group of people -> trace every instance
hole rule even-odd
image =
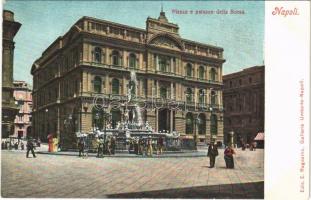
[[[105,154],[113,155],[115,154],[116,144],[116,138],[114,136],[110,136],[112,137],[108,137],[105,141],[103,138],[98,139],[97,142],[97,157],[101,157]]]
[[[156,151],[156,154],[161,154],[163,153],[164,143],[164,138],[162,137],[160,137],[155,140],[154,140],[150,137],[148,138],[142,138],[134,139],[130,141],[129,154],[130,152],[130,150],[133,149],[135,154],[140,155],[152,156],[155,148]]]
[[[224,151],[224,159],[226,164],[226,168],[234,169],[234,160],[233,156],[235,153],[235,152],[231,145],[230,145],[226,147]],[[207,155],[210,159],[210,168],[214,168],[215,164],[216,158],[218,155],[218,149],[216,144],[215,143],[211,143],[208,148],[208,152]]]
[[[115,154],[116,144],[116,140],[115,136],[110,136],[105,139],[101,138],[98,138],[96,141],[97,153],[97,157],[101,157],[105,154],[110,154],[108,155]],[[78,142],[79,157],[84,157],[88,154],[85,154],[85,151],[87,147],[85,138],[80,138]]]
[[[243,151],[247,148],[249,148],[250,151],[256,151],[257,146],[257,142],[254,141],[249,144],[245,143],[246,142],[241,141],[241,147]]]
[[[6,149],[13,150],[11,149],[18,150],[20,148],[22,150],[24,150],[25,146],[23,142],[21,141],[14,142],[8,141],[2,141],[1,147],[2,149]]]
[[[25,148],[25,144],[20,140],[16,142],[11,143],[13,142],[9,141],[2,141],[1,146],[2,149],[6,149],[11,150],[11,149],[18,150],[20,148],[22,150],[26,149]],[[34,158],[36,158],[35,152],[34,151],[36,146],[40,146],[40,143],[38,141],[34,141],[30,136],[28,139],[27,137],[26,150],[26,157],[29,158],[29,153],[31,152]]]

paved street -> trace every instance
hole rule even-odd
[[[223,150],[220,149],[216,164],[216,168],[208,168],[209,164],[207,157],[179,157],[147,158],[111,157],[99,158],[91,157],[84,159],[74,156],[54,155],[38,154],[38,158],[32,158],[26,159],[25,152],[2,150],[1,179],[1,191],[2,197],[26,197],[83,198],[188,198],[263,198],[263,185],[264,175],[263,150],[249,151],[242,151],[238,150],[235,159],[236,169],[226,169],[223,157]]]

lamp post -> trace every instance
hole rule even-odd
[[[72,124],[72,115],[70,114],[69,113],[68,118],[65,117],[64,123],[67,136],[68,139],[68,134],[69,134],[68,130],[68,126],[71,126]],[[60,134],[60,143],[61,149],[64,149],[63,145],[64,143],[64,139],[63,134]]]
[[[82,117],[84,112],[84,118],[86,116],[88,109],[88,103],[87,102],[83,102],[82,104],[83,106],[83,110],[80,115],[80,129],[79,127],[80,131],[79,129],[80,133],[82,133]]]
[[[104,119],[104,144],[106,141],[106,132],[107,122],[110,118],[111,116],[112,115],[104,111],[104,117],[103,115]]]
[[[211,127],[211,141],[209,142],[214,143],[215,143],[215,142],[217,138],[217,135],[216,137],[217,133],[217,131],[215,136],[212,131],[213,131]],[[213,110],[213,108],[211,105],[209,108],[209,110],[211,113],[211,119],[213,115],[214,108]],[[212,119],[210,121],[210,123],[212,123]]]
[[[196,118],[194,120],[194,141],[195,149],[197,149],[197,131],[196,130],[199,125],[201,122],[200,118],[198,117],[200,116],[196,116]]]
[[[98,123],[99,115],[97,112],[95,115],[94,127],[94,131],[96,131],[96,127]]]
[[[48,130],[49,132],[48,127],[48,123],[47,122],[48,116],[47,118],[48,113],[48,109],[46,107],[45,111],[46,115],[45,113],[45,121],[46,127],[45,125],[46,131],[46,138],[48,135]]]
[[[232,130],[229,132],[230,136],[230,144],[234,146],[234,131]]]

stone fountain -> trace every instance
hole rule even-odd
[[[127,100],[125,103],[125,110],[123,113],[123,122],[117,122],[116,128],[112,128],[109,124],[102,130],[93,130],[86,134],[81,134],[80,132],[80,137],[87,137],[91,136],[94,138],[102,137],[103,138],[108,138],[112,136],[116,137],[117,141],[117,150],[125,150],[127,149],[126,145],[132,141],[137,141],[140,139],[150,139],[156,141],[159,137],[163,137],[165,139],[169,140],[171,139],[178,140],[179,136],[177,132],[170,133],[166,132],[167,133],[156,132],[151,126],[147,120],[144,124],[141,114],[141,109],[139,105],[134,102],[134,96],[133,88],[136,93],[137,89],[137,80],[135,71],[130,71],[130,81],[128,87],[127,96]],[[132,112],[132,120],[130,120],[130,112]]]

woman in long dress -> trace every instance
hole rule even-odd
[[[235,152],[231,146],[230,144],[225,150],[224,153],[224,157],[226,164],[226,168],[230,168],[233,169],[234,167],[234,161],[233,154],[235,154]]]

